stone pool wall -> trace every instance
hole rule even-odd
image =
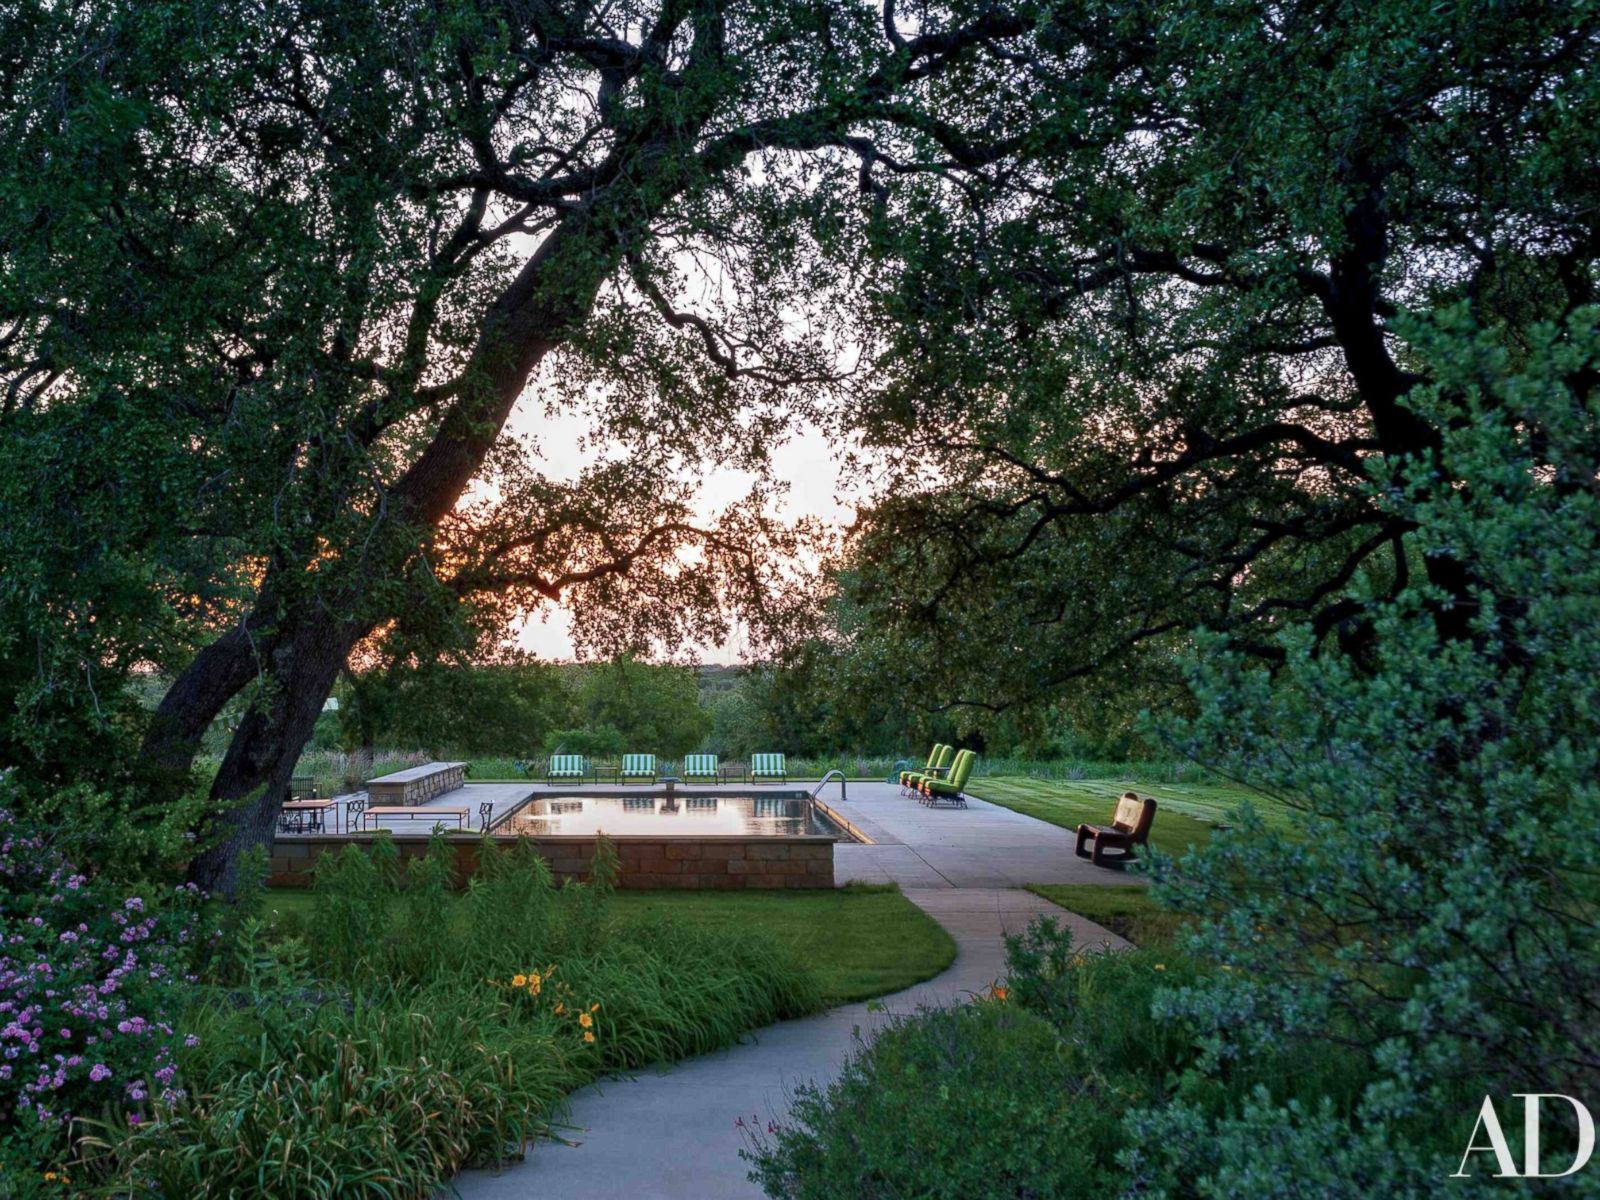
[[[825,836],[767,837],[709,836],[701,838],[618,837],[610,839],[617,850],[620,868],[618,887],[633,889],[678,888],[720,890],[811,888],[834,887],[833,839]],[[311,884],[313,864],[325,853],[337,853],[345,844],[371,845],[373,834],[301,835],[276,841],[270,854],[269,885],[302,888]],[[529,838],[549,864],[555,879],[588,880],[596,843],[592,836]],[[456,884],[463,887],[478,867],[479,835],[452,835],[450,841],[455,858]],[[426,837],[395,837],[402,865],[426,853]],[[507,847],[516,839],[498,838]]]

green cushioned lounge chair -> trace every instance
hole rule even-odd
[[[947,777],[952,766],[953,761],[958,755],[954,746],[941,744],[928,766],[923,772],[907,772],[905,787],[913,793],[920,794],[921,783],[931,779],[941,779]]]
[[[912,768],[908,768],[899,773],[899,782],[903,791],[908,787],[911,776],[915,774],[930,774],[938,763],[939,755],[946,747],[942,743],[933,745],[923,770],[919,772]]]
[[[679,774],[683,780],[704,780],[719,781],[720,777],[719,758],[714,754],[690,754],[683,757]]]
[[[786,782],[786,756],[781,753],[752,753],[749,773],[751,782]]]
[[[956,757],[948,779],[925,779],[919,787],[925,803],[932,807],[943,801],[949,801],[952,805],[967,806],[963,791],[975,765],[977,754],[970,750],[963,750]]]
[[[589,762],[584,755],[552,755],[547,766],[546,783],[551,784],[559,782],[583,782],[590,774]]]
[[[654,783],[657,777],[656,760],[654,754],[623,754],[618,778],[624,783],[644,781]]]

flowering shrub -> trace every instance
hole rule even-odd
[[[131,1123],[146,1119],[151,1103],[178,1098],[174,1052],[181,1039],[172,1022],[183,989],[195,981],[189,970],[195,947],[198,892],[182,887],[158,906],[138,895],[126,897],[80,872],[38,832],[19,825],[8,811],[0,809],[0,1127],[54,1126],[64,1129],[73,1118],[119,1110]]]

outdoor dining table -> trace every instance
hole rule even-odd
[[[326,832],[324,814],[336,807],[335,801],[328,799],[315,799],[313,800],[291,800],[283,804],[280,817],[280,823],[288,832]]]

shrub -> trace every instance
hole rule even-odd
[[[800,1087],[784,1125],[750,1129],[752,1176],[770,1196],[791,1200],[841,1200],[914,1196],[922,1200],[965,1200],[969,1198],[1096,1197],[1115,1194],[1119,1178],[1098,1161],[1097,1149],[1116,1137],[1117,1121],[1100,1084],[1079,1075],[1071,1048],[1046,1020],[1014,1004],[988,1001],[965,1007],[924,1012],[888,1025],[866,1044],[830,1087]]]
[[[526,843],[504,851],[486,840],[477,875],[459,899],[449,894],[449,843],[436,835],[424,859],[399,872],[393,843],[380,838],[369,853],[351,846],[318,870],[312,918],[291,930],[244,918],[231,961],[185,1020],[201,1037],[180,1062],[189,1093],[137,1130],[111,1122],[95,1141],[92,1167],[113,1190],[199,1197],[265,1194],[277,1197],[428,1197],[456,1170],[519,1155],[526,1140],[547,1132],[567,1093],[609,1069],[636,1067],[731,1045],[746,1029],[817,1007],[817,989],[799,965],[759,935],[719,937],[666,924],[617,924],[604,919],[612,869],[609,845],[597,855],[595,884],[554,887],[542,858]]]
[[[1175,864],[1153,855],[1159,893],[1187,911],[1227,913],[1191,932],[1192,951],[1233,969],[1164,998],[1161,1011],[1201,1023],[1214,1075],[1231,1075],[1309,1041],[1326,1057],[1358,1062],[1369,1084],[1335,1137],[1313,1090],[1280,1123],[1338,1146],[1329,1178],[1344,1178],[1389,1153],[1396,1168],[1374,1191],[1404,1195],[1456,1170],[1483,1095],[1541,1091],[1593,1096],[1600,1063],[1600,927],[1595,924],[1600,803],[1600,497],[1591,486],[1597,431],[1593,398],[1571,390],[1600,364],[1600,338],[1589,310],[1563,328],[1537,327],[1516,355],[1457,311],[1413,328],[1437,385],[1415,398],[1444,431],[1438,475],[1414,471],[1381,480],[1384,503],[1415,524],[1423,554],[1454,562],[1472,581],[1468,636],[1454,636],[1445,618],[1461,607],[1420,578],[1388,595],[1352,590],[1371,624],[1372,648],[1359,660],[1323,654],[1304,632],[1283,635],[1284,666],[1268,675],[1217,649],[1196,666],[1201,712],[1180,734],[1184,750],[1287,802],[1296,816],[1292,840],[1272,835],[1247,811],[1232,830]],[[1273,1099],[1258,1101],[1250,1118],[1226,1117],[1210,1135],[1175,1136],[1194,1114],[1154,1114],[1140,1125],[1149,1161],[1171,1161],[1176,1145],[1197,1148],[1177,1174],[1222,1180],[1251,1129],[1269,1123]],[[1278,1195],[1264,1175],[1234,1195]],[[1426,1163],[1420,1148],[1442,1135],[1445,1148]]]
[[[196,893],[183,888],[157,902],[83,875],[41,833],[19,825],[0,809],[0,1125],[12,1130],[37,1152],[66,1156],[73,1121],[113,1110],[136,1122],[148,1116],[156,1103],[177,1100],[175,1016],[190,988],[196,948]]]

